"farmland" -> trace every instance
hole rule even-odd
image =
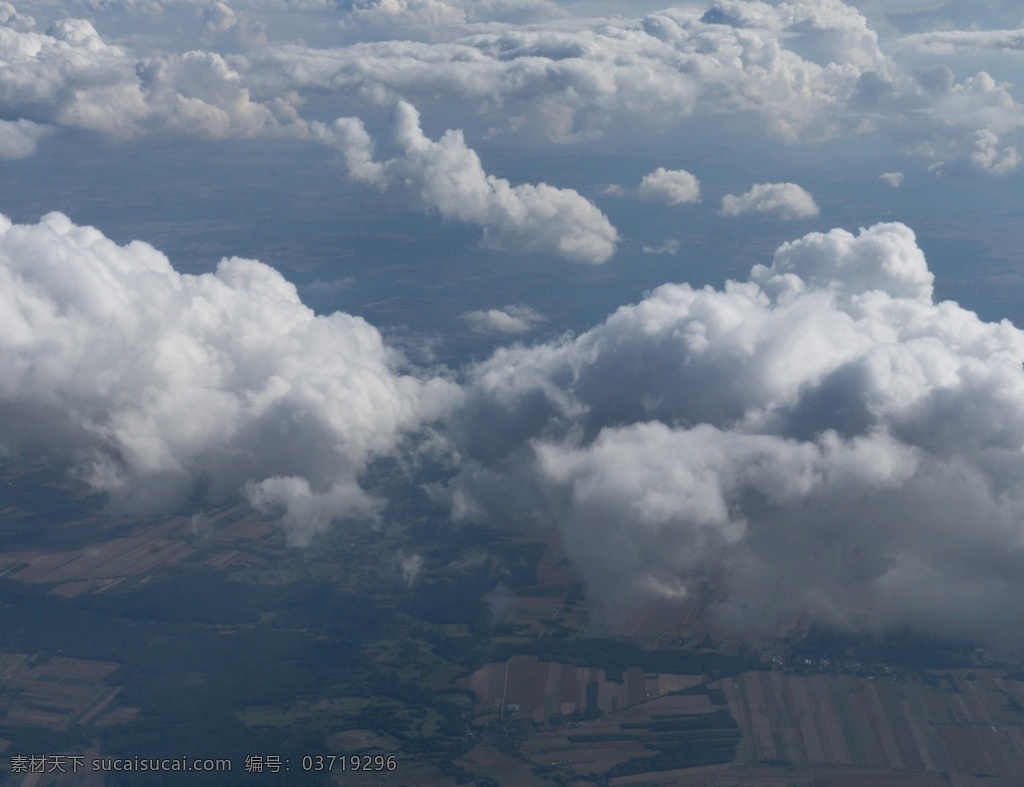
[[[308,549],[289,549],[276,525],[238,506],[154,518],[110,514],[81,488],[44,468],[5,468],[0,517],[0,746],[4,755],[41,750],[148,756],[184,752],[236,760],[260,751],[294,758],[331,753],[394,755],[401,766],[382,783],[401,785],[661,784],[666,785],[825,785],[829,787],[1006,787],[1024,782],[1024,684],[961,643],[937,644],[897,638],[861,642],[809,633],[801,620],[753,643],[717,636],[706,613],[707,598],[696,595],[681,604],[655,603],[624,619],[604,620],[551,531],[506,532],[474,526],[450,528],[430,501],[409,489],[390,517],[402,527],[355,522],[328,533]],[[293,783],[379,784],[386,777],[296,774]]]
[[[140,709],[116,705],[115,700],[122,688],[107,682],[108,677],[120,667],[119,663],[62,658],[31,657],[27,654],[5,653],[0,656],[0,680],[7,694],[5,724],[44,727],[66,730],[73,724],[117,724],[133,721]]]
[[[637,667],[628,669],[624,680],[610,681],[603,669],[540,661],[535,656],[513,656],[503,663],[488,664],[457,684],[472,691],[481,705],[481,713],[505,713],[539,723],[550,721],[553,717],[578,715],[590,712],[612,713],[700,683],[700,676],[663,674],[647,675]]]
[[[969,780],[974,778],[1024,780],[1024,686],[1001,670],[963,669],[895,677],[866,677],[818,674],[805,676],[787,675],[779,671],[751,672],[719,682],[744,732],[736,768],[772,763],[791,772],[814,773],[816,779],[856,778],[859,785],[890,784],[893,772],[924,779],[928,773]]]
[[[268,524],[252,514],[231,506],[191,516],[175,516],[147,519],[96,514],[68,519],[47,527],[47,542],[38,544],[39,530],[26,533],[26,525],[43,516],[54,516],[52,501],[72,492],[68,485],[51,482],[42,486],[52,491],[49,498],[36,500],[32,510],[10,505],[0,510],[0,532],[21,531],[21,541],[28,541],[30,546],[9,546],[0,553],[0,577],[18,582],[48,586],[48,592],[67,598],[101,592],[127,581],[140,579],[176,566],[204,566],[222,570],[234,566],[265,565],[268,558],[283,554],[283,537]],[[8,469],[8,477],[19,478],[32,474],[25,468],[16,474]],[[71,547],[54,548],[53,543],[62,541]]]

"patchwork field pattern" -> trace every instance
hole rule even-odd
[[[905,678],[871,678],[820,674],[800,677],[776,671],[751,672],[718,682],[729,701],[729,707],[744,732],[736,765],[770,765],[791,770],[835,771],[830,778],[838,778],[844,772],[858,784],[891,783],[892,772],[921,775],[932,773],[970,780],[1011,779],[1017,785],[1024,779],[1024,685],[1000,671],[980,669],[918,674]]]
[[[603,669],[540,661],[534,656],[514,656],[506,661],[487,665],[459,683],[475,693],[484,712],[500,712],[537,722],[549,721],[556,716],[568,716],[599,710],[604,713],[612,713],[700,683],[700,675],[647,674],[639,668],[630,668],[620,681],[610,681]]]
[[[117,707],[114,701],[121,690],[120,686],[108,684],[107,678],[120,667],[119,663],[57,657],[33,657],[25,654],[5,653],[0,656],[0,687],[6,699],[0,709],[0,720],[9,725],[37,726],[63,730],[74,724],[114,724],[132,720],[139,713],[137,708]]]

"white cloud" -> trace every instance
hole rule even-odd
[[[879,225],[856,236],[840,228],[826,233],[811,233],[796,241],[783,244],[777,250],[771,267],[757,265],[752,269],[751,278],[770,293],[785,292],[795,285],[793,277],[816,290],[828,291],[842,306],[865,293],[883,292],[895,297],[927,303],[932,299],[934,278],[911,230],[903,224]]]
[[[402,555],[398,558],[403,580],[407,586],[412,586],[417,580],[422,572],[423,567],[425,562],[423,557],[418,554],[407,555]]]
[[[789,220],[808,218],[818,215],[819,210],[811,194],[795,183],[754,184],[751,190],[740,196],[726,195],[722,201],[722,212],[724,216],[733,217],[749,213],[762,213],[778,219]]]
[[[990,0],[980,3],[969,0],[945,0],[937,3],[932,0],[901,0],[895,3],[890,0],[856,0],[857,6],[880,24],[884,21],[902,31],[924,30],[928,31],[981,30],[1019,26],[1022,22],[1020,4],[1015,0]]]
[[[700,202],[700,185],[698,179],[686,170],[667,170],[661,166],[643,178],[637,195],[643,200],[663,202],[670,205]]]
[[[489,22],[521,23],[561,17],[566,14],[556,3],[545,0],[357,0],[346,13],[343,24],[347,26],[355,24],[374,26],[428,26],[432,28]]]
[[[897,43],[900,48],[915,50],[934,55],[948,55],[989,51],[1000,51],[1014,53],[1024,52],[1024,30],[948,30],[914,34],[903,38]]]
[[[7,114],[33,123],[91,130],[120,137],[132,137],[154,129],[212,137],[249,137],[261,134],[305,135],[305,124],[299,120],[287,94],[263,102],[253,101],[239,74],[220,54],[197,51],[175,54],[156,53],[149,57],[137,58],[125,48],[106,43],[88,20],[60,19],[43,34],[0,26],[0,98]]]
[[[521,305],[508,305],[501,309],[478,310],[465,313],[462,317],[476,333],[495,333],[519,334],[528,332],[545,319],[530,306]]]
[[[605,215],[596,206],[571,189],[559,189],[543,183],[512,186],[509,181],[486,174],[477,153],[467,146],[461,131],[449,130],[436,142],[426,137],[421,129],[417,110],[405,102],[397,103],[393,127],[394,141],[403,155],[381,162],[373,160],[374,142],[359,119],[340,118],[330,126],[314,124],[314,134],[343,153],[351,178],[402,195],[406,201],[425,209],[435,211],[443,217],[483,226],[485,247],[511,252],[553,254],[573,262],[602,264],[613,256],[618,234]]]
[[[493,134],[539,135],[565,143],[623,134],[655,137],[680,128],[743,140],[751,134],[810,143],[839,135],[890,134],[902,143],[907,134],[956,150],[955,159],[969,161],[979,126],[1005,137],[1024,121],[1009,86],[983,73],[945,89],[930,89],[898,66],[858,8],[836,0],[776,4],[722,0],[709,9],[683,5],[635,18],[610,17],[574,18],[582,6],[563,9],[545,0],[368,0],[339,9],[346,37],[373,39],[325,49],[302,43],[304,36],[326,41],[325,24],[337,29],[339,11],[321,2],[123,1],[90,1],[90,15],[120,29],[126,22],[152,20],[151,32],[103,37],[88,20],[60,19],[45,34],[34,32],[32,19],[0,5],[9,23],[0,29],[0,95],[9,119],[83,129],[124,137],[157,131],[225,138],[285,135],[306,138],[309,126],[299,113],[307,100],[319,110],[336,102],[390,106],[403,99],[430,112],[486,114]],[[186,43],[161,37],[190,18],[194,30]],[[267,44],[268,31],[278,31],[276,43]]]
[[[1007,83],[998,81],[983,71],[939,93],[929,111],[938,120],[946,126],[970,131],[967,144],[975,142],[975,133],[979,125],[983,124],[995,134],[1010,132],[1019,127],[1021,120],[1021,107],[1011,94],[1012,86]]]
[[[0,28],[0,97],[9,116],[21,113],[22,118],[40,123],[71,126],[110,133],[131,133],[147,114],[144,95],[135,73],[135,61],[122,48],[106,45],[90,23],[84,20],[66,19],[56,23],[44,34],[28,31],[20,32],[7,27]]]
[[[885,172],[880,175],[880,179],[892,188],[898,188],[903,185],[905,178],[904,173],[900,172]]]
[[[142,61],[137,68],[150,111],[156,113],[160,129],[218,139],[291,134],[304,137],[307,125],[298,118],[296,110],[287,98],[278,98],[266,103],[254,101],[239,75],[220,54],[192,50],[181,55],[167,55]]]
[[[1013,95],[1014,85],[999,81],[983,70],[960,83],[945,84],[951,79],[939,79],[939,85],[931,85],[931,78],[926,78],[925,83],[934,94],[928,113],[938,124],[933,137],[927,142],[920,143],[917,149],[933,161],[929,168],[941,172],[951,164],[957,169],[968,167],[992,176],[1003,176],[1015,170],[1019,162],[1019,152],[1012,142],[1022,125],[1022,107]]]
[[[1024,333],[1007,322],[989,324],[952,302],[933,302],[931,273],[911,231],[901,224],[882,224],[858,232],[814,233],[779,249],[771,266],[755,266],[748,281],[729,281],[722,290],[667,284],[578,337],[532,347],[503,348],[471,370],[465,409],[452,428],[468,465],[449,487],[456,515],[559,527],[569,556],[583,568],[591,595],[620,610],[654,595],[676,598],[712,586],[711,615],[721,626],[769,630],[804,613],[819,622],[861,632],[909,626],[941,635],[979,637],[1018,647],[1024,640],[1024,529]]]
[[[351,519],[377,519],[385,502],[366,493],[352,477],[333,480],[324,485],[323,491],[315,490],[306,478],[298,476],[274,476],[258,481],[248,481],[242,489],[245,499],[257,511],[264,515],[278,520],[287,532],[289,545],[306,546],[318,534],[325,532],[336,520]]]
[[[1014,632],[1020,594],[1021,443],[1020,333],[932,299],[932,277],[909,229],[886,224],[860,233],[813,234],[780,248],[773,263],[718,291],[667,284],[583,335],[533,347],[505,348],[469,372],[468,405],[451,426],[469,462],[451,489],[456,511],[557,522],[600,596],[679,595],[713,578],[726,590],[719,618],[775,620],[793,610],[856,629],[910,622],[940,630],[944,620],[990,632],[999,626],[975,612],[986,608]],[[156,132],[222,139],[285,135],[307,140],[313,119],[396,109],[391,139],[351,116],[314,130],[344,158],[350,177],[414,207],[482,228],[484,244],[502,252],[535,252],[593,264],[611,258],[619,236],[606,215],[574,189],[511,182],[488,174],[469,141],[474,133],[530,136],[508,146],[511,172],[532,144],[588,142],[597,150],[645,152],[647,141],[710,140],[747,155],[751,146],[867,136],[996,176],[1016,171],[1022,114],[1016,87],[981,70],[974,53],[1017,52],[1019,31],[971,29],[882,42],[856,6],[836,1],[688,3],[644,16],[573,17],[585,4],[558,7],[543,0],[361,0],[340,6],[319,0],[80,0],[90,19],[33,20],[57,12],[53,3],[11,5],[0,0],[0,158],[28,157],[45,134],[71,127],[125,139]],[[5,227],[1,235],[0,442],[9,456],[71,457],[77,472],[124,509],[245,495],[258,510],[281,517],[296,544],[305,542],[338,516],[378,517],[382,504],[359,485],[368,460],[391,452],[460,397],[454,385],[414,373],[370,325],[349,315],[314,316],[279,275],[255,261],[227,260],[209,276],[182,276],[144,243],[118,247],[95,232],[53,215],[34,227]],[[722,211],[801,219],[819,212],[811,194],[782,182],[725,198]],[[659,168],[641,182],[638,195],[675,204],[700,198],[696,177]],[[526,306],[463,313],[472,329],[525,334],[539,317]],[[907,2],[945,28],[973,16],[968,3]],[[424,133],[414,105],[458,128],[434,140]],[[935,52],[972,55],[953,65],[908,72]],[[679,240],[640,247],[648,254],[677,254]],[[1019,4],[1001,3],[999,17],[1019,16]]]
[[[35,25],[35,19],[28,15],[22,14],[13,6],[9,2],[0,2],[0,24],[17,31],[26,32],[32,29]]]
[[[970,158],[973,165],[980,170],[993,175],[1005,175],[1016,169],[1020,162],[1020,156],[1015,145],[1006,145],[999,149],[999,136],[986,128],[977,132],[975,136],[975,149]]]
[[[455,386],[440,379],[422,379],[400,371],[404,361],[365,320],[342,313],[318,316],[301,303],[292,284],[260,262],[235,258],[222,261],[214,274],[179,275],[162,254],[141,241],[119,247],[93,228],[77,226],[61,214],[50,214],[33,226],[0,221],[0,382],[0,452],[11,458],[72,462],[75,473],[122,511],[157,511],[223,502],[245,494],[258,510],[281,516],[293,543],[303,544],[337,518],[375,516],[381,503],[359,487],[359,477],[370,458],[395,452],[406,434],[439,416],[459,396]]]
[[[462,9],[452,4],[435,0],[363,0],[355,3],[349,13],[353,19],[377,24],[386,23],[392,24],[397,23],[411,25],[458,25],[466,22],[466,14]]]
[[[616,126],[634,131],[638,115],[652,132],[664,131],[681,117],[714,124],[723,116],[749,118],[756,128],[787,139],[831,135],[852,124],[841,115],[867,71],[888,85],[890,67],[865,21],[854,9],[834,1],[813,7],[800,4],[785,14],[765,3],[729,4],[753,17],[730,26],[703,21],[701,9],[679,6],[638,19],[605,18],[556,20],[534,25],[483,27],[467,35],[435,41],[391,40],[320,50],[291,45],[269,47],[253,55],[249,77],[261,92],[328,90],[362,95],[379,102],[456,100],[480,107],[510,130],[539,131],[556,140],[587,138]]]
[[[30,156],[36,151],[38,140],[52,131],[51,127],[37,124],[27,120],[9,121],[0,120],[0,159],[18,159]]]
[[[217,1],[213,3],[205,8],[202,13],[203,20],[208,33],[222,33],[226,32],[238,24],[238,17],[234,10],[229,6],[222,2]]]
[[[660,246],[655,247],[647,245],[642,246],[642,252],[646,254],[665,255],[676,255],[680,246],[680,242],[676,239],[668,239]]]

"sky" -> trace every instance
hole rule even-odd
[[[315,549],[318,535],[353,521],[388,522],[388,503],[366,480],[373,461],[396,459],[415,484],[424,466],[445,470],[427,489],[452,521],[555,530],[598,604],[615,617],[655,599],[682,599],[713,586],[712,620],[724,630],[753,633],[802,617],[848,632],[910,629],[1022,648],[1024,637],[1024,285],[1020,205],[1024,8],[1007,0],[621,2],[530,0],[32,0],[0,8],[0,458],[56,464],[103,496],[111,511],[153,514],[240,502],[278,521],[295,549]]]

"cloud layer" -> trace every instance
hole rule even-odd
[[[0,389],[0,451],[9,458],[72,462],[76,473],[120,510],[148,512],[214,504],[246,495],[257,509],[282,517],[293,543],[302,544],[339,517],[375,517],[382,503],[360,488],[359,477],[371,458],[393,453],[407,435],[438,416],[460,396],[452,383],[402,373],[403,359],[362,319],[341,313],[318,317],[300,302],[294,287],[270,267],[256,261],[233,258],[222,261],[214,274],[179,275],[162,254],[141,241],[119,247],[93,228],[77,226],[61,214],[50,214],[35,225],[15,225],[0,219]]]
[[[912,233],[901,224],[809,235],[779,248],[772,263],[718,290],[666,284],[576,338],[502,350],[468,370],[464,389],[436,373],[413,369],[364,320],[345,314],[315,316],[280,275],[258,261],[231,259],[204,276],[183,276],[146,243],[118,245],[54,213],[32,227],[0,221],[0,447],[6,457],[64,461],[120,510],[163,511],[238,498],[283,521],[299,545],[340,517],[377,517],[383,504],[359,484],[372,458],[403,451],[445,414],[459,475],[449,484],[454,515],[562,527],[567,546],[608,608],[717,588],[711,604],[722,626],[771,625],[801,613],[854,631],[908,624],[938,632],[1021,638],[1024,425],[1021,332],[933,298],[933,278]],[[995,203],[1012,204],[1024,116],[1013,68],[1022,46],[1020,3],[901,0],[902,14],[881,2],[712,0],[643,13],[624,3],[555,3],[544,0],[82,0],[0,2],[0,160],[42,158],[53,139],[85,157],[98,134],[128,145],[147,135],[192,140],[280,139],[325,144],[344,160],[349,177],[409,208],[477,227],[494,256],[528,253],[597,266],[614,259],[620,232],[591,199],[595,178],[627,180],[641,199],[673,205],[700,202],[701,184],[686,170],[653,169],[660,161],[693,161],[711,192],[717,177],[793,179],[842,144],[890,203],[862,215],[883,216],[919,197],[926,177],[952,173],[938,194],[958,211],[967,180]],[[773,181],[722,199],[722,214],[792,220],[819,215],[814,197],[795,183]],[[650,226],[660,213],[619,201],[614,216],[628,236],[627,253],[693,257],[704,246],[677,241],[684,229]],[[480,297],[452,308],[471,329],[522,338],[541,318],[525,305],[473,311]],[[830,176],[847,165],[833,161],[813,188],[824,204],[861,209],[833,191],[864,179]],[[598,275],[552,280],[582,304],[595,297]],[[306,287],[326,299],[349,279],[336,271]],[[671,260],[646,257],[645,268],[666,270]],[[525,288],[493,303],[532,299]],[[629,211],[649,222],[633,235]],[[402,569],[415,581],[416,555]]]
[[[337,8],[316,0],[289,3],[206,0],[83,0],[74,10],[91,19],[59,18],[40,33],[34,19],[5,3],[0,8],[0,88],[5,120],[96,131],[125,138],[153,132],[220,138],[308,135],[308,122],[328,119],[306,105],[392,106],[401,100],[425,110],[471,118],[485,113],[493,133],[571,142],[618,134],[658,137],[685,121],[687,129],[740,139],[766,135],[776,141],[812,143],[841,136],[882,134],[902,147],[908,134],[920,143],[915,149],[941,163],[971,160],[978,132],[997,134],[1006,148],[1024,118],[1011,86],[982,71],[956,80],[943,61],[924,69],[917,62],[936,53],[943,57],[978,52],[1014,53],[1020,50],[1021,30],[951,30],[946,19],[938,30],[884,42],[857,6],[836,0],[774,4],[752,0],[719,0],[707,6],[680,5],[641,16],[578,17],[581,5],[566,8],[545,0],[398,0],[355,2]],[[1004,156],[993,167],[977,166],[978,171],[995,174],[1012,167]],[[116,31],[139,29],[126,35],[100,35],[97,25]],[[882,24],[886,16],[862,2],[872,19]],[[306,44],[303,39],[334,42],[339,36],[350,44]],[[39,13],[52,14],[54,9],[40,3]],[[950,78],[935,78],[945,68]]]
[[[583,335],[551,344],[504,349],[474,368],[457,433],[469,463],[450,488],[455,515],[504,522],[533,521],[561,528],[570,555],[584,570],[592,594],[619,613],[648,597],[680,597],[712,586],[711,608],[719,625],[750,631],[793,621],[799,615],[853,631],[875,631],[907,625],[945,635],[958,634],[1021,645],[1024,563],[1024,334],[1007,322],[987,323],[951,302],[933,302],[931,273],[911,231],[901,224],[880,224],[854,235],[842,230],[808,235],[779,249],[771,266],[757,265],[745,282],[729,282],[723,290],[666,284]]]
[[[129,50],[106,42],[89,21],[82,19],[60,19],[43,34],[32,30],[30,25],[0,26],[0,95],[5,119],[93,131],[125,139],[152,131],[187,134],[210,138],[246,137],[305,133],[305,123],[298,119],[291,95],[274,96],[265,102],[254,101],[240,74],[219,53],[193,50],[179,54],[159,52],[140,58]]]

